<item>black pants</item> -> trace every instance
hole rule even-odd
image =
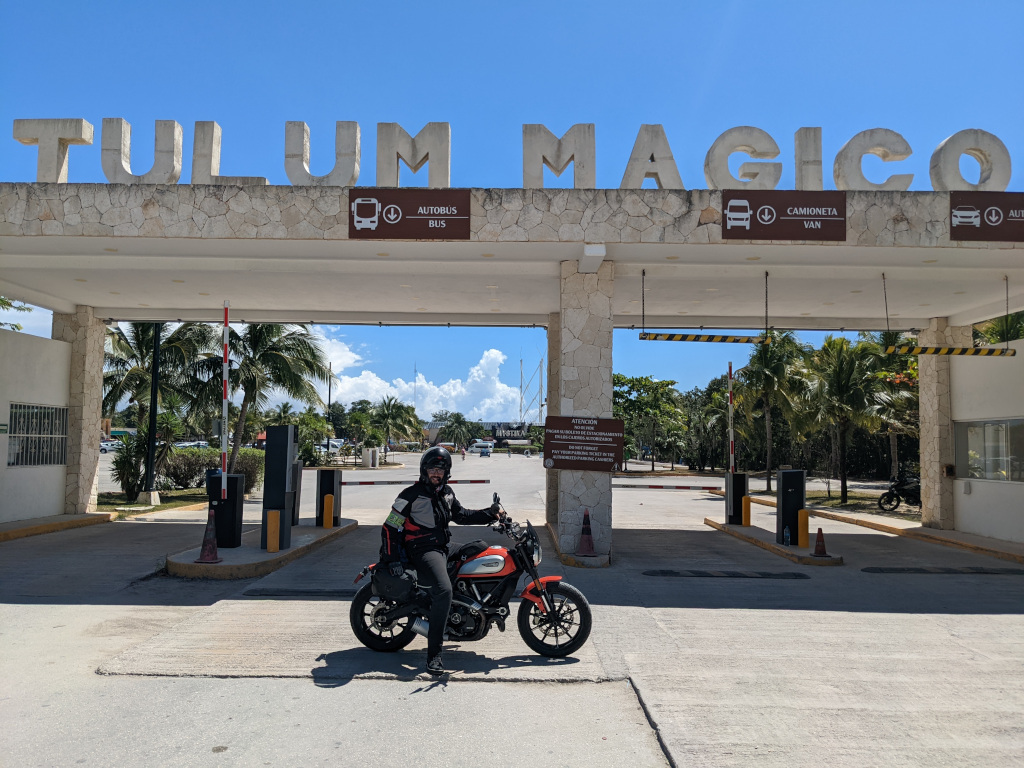
[[[432,658],[441,651],[443,637],[452,600],[453,590],[447,571],[447,554],[438,550],[429,550],[425,552],[411,553],[410,558],[412,565],[417,571],[418,583],[425,589],[431,600],[429,615],[428,648],[428,659]]]

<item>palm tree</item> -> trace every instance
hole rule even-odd
[[[975,327],[975,341],[983,341],[990,345],[993,345],[1024,338],[1024,312],[1015,312],[990,320]]]
[[[918,434],[918,404],[915,357],[911,355],[897,354],[888,355],[884,352],[888,347],[899,346],[910,341],[902,331],[883,331],[878,333],[861,332],[858,337],[877,357],[878,372],[874,375],[879,379],[876,397],[878,409],[877,413],[887,432],[890,451],[890,477],[894,480],[899,474],[898,434]]]
[[[126,397],[138,404],[139,425],[145,424],[149,407],[154,336],[160,334],[160,371],[157,400],[161,402],[173,393],[182,399],[185,411],[190,412],[196,407],[195,381],[190,370],[204,354],[210,353],[216,343],[216,335],[211,326],[201,323],[184,323],[173,329],[169,323],[126,323],[107,330],[105,349],[103,382],[104,392],[102,406],[104,414],[113,414],[118,406]]]
[[[395,396],[385,396],[380,402],[375,405],[371,415],[371,423],[383,432],[386,445],[390,444],[392,435],[400,439],[413,435],[419,428],[419,423],[412,406],[403,403]],[[387,455],[385,451],[385,461]]]
[[[755,393],[761,407],[765,425],[766,445],[766,490],[771,493],[772,453],[772,406],[788,407],[787,396],[791,388],[792,365],[800,358],[801,348],[792,331],[777,331],[773,329],[761,334],[763,342],[756,344],[750,360],[741,373],[741,383]]]
[[[286,401],[277,408],[267,412],[267,424],[275,426],[282,425],[290,425],[295,423],[298,416],[291,403]]]
[[[444,426],[439,430],[438,440],[442,442],[450,442],[457,446],[468,445],[473,436],[474,431],[470,422],[468,422],[464,415],[459,412],[449,412]]]
[[[829,425],[835,430],[840,480],[840,503],[844,504],[848,501],[847,482],[847,445],[851,429],[855,426],[874,427],[877,423],[879,380],[877,376],[877,357],[870,345],[861,343],[854,345],[847,338],[828,335],[821,348],[808,354],[805,360],[804,375],[806,379],[805,397],[809,408],[819,421]]]
[[[315,386],[315,382],[326,382],[330,375],[329,366],[325,353],[305,325],[264,323],[247,325],[241,333],[232,328],[229,335],[230,384],[234,392],[241,388],[243,395],[236,426],[228,469],[229,474],[233,472],[238,453],[242,443],[249,411],[264,412],[272,395],[278,390],[304,403],[321,405],[321,401]],[[221,398],[221,359],[209,358],[200,366],[205,396],[210,401]]]

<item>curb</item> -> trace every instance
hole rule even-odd
[[[984,546],[947,538],[939,534],[933,534],[922,528],[902,528],[868,520],[847,517],[834,513],[813,509],[809,509],[811,515],[841,522],[857,525],[890,534],[961,549],[975,553],[1013,562],[1024,564],[1024,555],[1019,555]]]
[[[56,532],[98,524],[110,522],[116,517],[116,513],[107,513],[89,513],[78,515],[67,515],[68,520],[55,520],[40,524],[26,526],[0,531],[0,542],[8,541],[38,535]]]
[[[357,521],[351,521],[309,542],[294,546],[285,551],[254,562],[242,563],[219,563],[213,564],[192,562],[200,555],[201,547],[194,548],[186,551],[168,555],[166,559],[166,567],[169,575],[187,578],[197,578],[227,580],[247,579],[264,576],[317,549],[337,538],[355,530],[358,526]],[[250,536],[260,533],[260,527],[243,535]]]
[[[839,566],[844,564],[842,556],[837,555],[826,558],[800,555],[795,554],[788,549],[771,542],[764,541],[756,537],[744,533],[735,527],[719,523],[708,518],[704,518],[704,523],[709,526],[738,538],[798,564],[813,566]]]
[[[553,530],[550,523],[546,521],[544,525],[550,535],[557,555],[560,562],[564,565],[580,568],[602,568],[611,566],[610,555],[586,556],[578,556],[574,554],[563,554],[558,545],[558,539]]]

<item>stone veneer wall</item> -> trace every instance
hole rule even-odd
[[[98,480],[100,425],[102,406],[102,377],[104,357],[105,325],[103,321],[94,317],[92,308],[79,306],[76,312],[68,314],[53,313],[51,338],[71,343],[67,470],[66,475],[64,514],[79,514],[96,511]]]
[[[561,386],[560,370],[561,360],[561,321],[559,313],[551,313],[548,320],[547,331],[547,386],[546,399],[548,416],[561,416],[560,408]],[[558,536],[558,519],[559,515],[558,498],[558,470],[547,469],[545,485],[546,497],[545,501],[547,522],[554,535]]]
[[[327,187],[259,186],[0,183],[0,236],[70,236],[325,240],[343,240],[348,238],[349,188]],[[626,243],[721,243],[721,190],[475,189],[471,190],[471,241]],[[1024,249],[1024,244],[949,242],[949,193],[925,192],[847,192],[848,237],[845,244]]]
[[[597,273],[580,274],[576,260],[561,263],[560,362],[560,415],[611,418],[613,394],[612,377],[612,330],[611,303],[614,287],[614,263],[603,262]],[[558,534],[560,551],[569,554],[576,552],[582,528],[584,509],[589,510],[595,552],[600,557],[610,557],[612,533],[612,475],[606,472],[559,470],[558,475]]]
[[[944,467],[955,463],[950,384],[950,356],[923,355],[918,358],[920,429],[920,456],[922,503],[922,526],[951,530],[955,528],[954,505],[954,479],[944,475]],[[920,330],[917,343],[923,346],[973,346],[971,326],[949,326],[945,318],[931,318],[928,328]]]

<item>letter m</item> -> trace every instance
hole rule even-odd
[[[571,161],[574,165],[574,188],[592,189],[596,187],[595,155],[595,124],[575,124],[559,139],[542,124],[523,124],[523,188],[543,188],[543,167],[547,165],[556,175],[561,175]]]
[[[429,163],[428,178],[428,188],[448,188],[450,184],[450,145],[451,137],[450,124],[446,122],[430,122],[413,138],[398,123],[377,123],[377,153],[376,186],[381,187],[399,187],[399,160],[403,160],[415,174],[425,163]]]

